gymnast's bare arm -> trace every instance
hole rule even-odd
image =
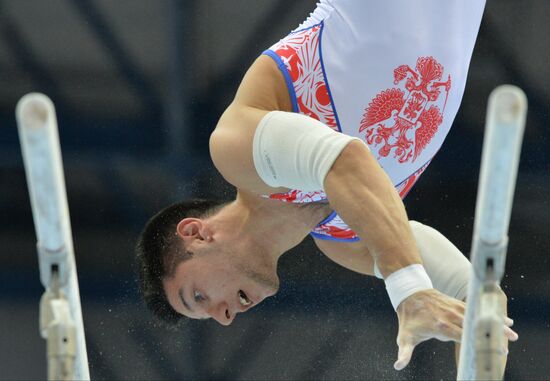
[[[352,142],[342,152],[325,178],[324,189],[331,205],[351,228],[364,240],[384,277],[403,267],[422,262],[411,231],[403,204],[393,185],[364,144]],[[262,181],[255,170],[252,154],[252,146],[255,129],[262,118],[271,110],[291,111],[284,79],[270,57],[260,57],[251,67],[245,76],[233,102],[222,116],[210,140],[210,153],[215,166],[227,181],[238,188],[259,194],[268,194],[287,190],[283,188],[271,188]],[[431,338],[460,341],[465,303],[446,296],[433,289],[417,292],[406,299],[398,306],[399,330],[398,340],[399,348],[398,360],[395,365],[396,369],[403,369],[409,362],[416,345]]]
[[[375,276],[374,271],[374,261],[368,249],[363,241],[347,242],[339,242],[327,240],[314,239],[316,245],[322,253],[334,262],[347,269],[364,275]]]

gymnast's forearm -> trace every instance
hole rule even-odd
[[[392,273],[409,265],[422,263],[408,220],[403,203],[390,180],[365,145],[358,142],[351,142],[342,152],[325,178],[324,189],[332,206],[349,226],[365,241],[381,273],[385,278]]]

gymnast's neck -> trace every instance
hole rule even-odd
[[[295,204],[264,198],[246,191],[239,190],[236,199],[227,205],[209,220],[217,230],[230,234],[235,238],[242,237],[243,240],[253,240],[258,245],[275,254],[281,255],[300,243],[311,231],[315,226],[329,215],[332,211],[328,203]]]

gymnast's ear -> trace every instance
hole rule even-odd
[[[185,218],[179,222],[176,228],[177,233],[181,238],[197,236],[200,233],[202,222],[199,218]]]
[[[208,230],[205,223],[201,219],[195,218],[183,218],[177,225],[176,229],[176,233],[183,239],[193,238],[204,239]]]

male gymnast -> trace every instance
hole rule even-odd
[[[405,1],[321,0],[308,20],[257,58],[245,75],[232,103],[224,112],[210,138],[211,159],[223,177],[237,189],[236,199],[225,204],[196,199],[172,205],[151,218],[142,233],[136,249],[142,289],[147,306],[163,321],[174,324],[186,317],[197,319],[212,318],[225,325],[278,291],[277,260],[310,234],[321,251],[337,263],[354,271],[382,278],[399,321],[397,370],[405,368],[416,345],[431,338],[460,342],[470,264],[454,245],[434,229],[408,219],[402,200],[432,160],[449,131],[463,95],[468,68],[484,8],[485,0],[442,0]],[[507,339],[517,341],[517,334],[509,328],[511,320],[505,317]]]

